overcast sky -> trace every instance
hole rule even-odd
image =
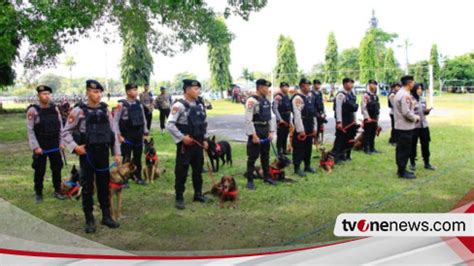
[[[227,25],[235,37],[231,45],[231,72],[235,80],[242,74],[242,68],[246,67],[253,71],[271,72],[276,62],[276,50],[278,35],[283,34],[289,36],[294,40],[299,68],[308,72],[315,63],[323,62],[328,33],[334,31],[336,38],[339,52],[346,48],[357,47],[368,26],[373,8],[379,21],[379,27],[388,32],[396,32],[400,36],[394,43],[395,54],[401,65],[405,66],[405,53],[403,48],[396,48],[406,39],[410,39],[409,56],[410,63],[427,58],[432,44],[436,43],[441,54],[452,57],[474,50],[473,18],[474,0],[442,0],[432,1],[410,0],[328,0],[324,1],[308,0],[269,0],[267,6],[259,12],[251,15],[248,22],[238,17],[232,17],[227,20]],[[65,53],[60,56],[59,62],[64,61],[65,55],[72,55],[77,63],[73,70],[73,77],[106,76],[106,69],[109,78],[120,79],[120,70],[119,66],[122,50],[121,41],[105,45],[100,39],[82,39],[81,41],[66,47]],[[160,54],[154,54],[154,73],[152,77],[153,81],[172,79],[175,74],[185,71],[195,73],[200,80],[209,78],[206,45],[194,47],[191,51],[171,57],[166,57]],[[69,72],[65,66],[58,64],[55,68],[45,69],[41,73],[53,72],[60,75],[69,76]],[[226,1],[222,0],[207,0],[217,11],[222,10]]]

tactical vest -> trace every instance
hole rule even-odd
[[[393,108],[393,106],[390,100],[390,96],[393,94],[394,95],[396,94],[393,92],[391,92],[387,98],[388,103],[388,107],[391,108]]]
[[[301,112],[301,116],[304,128],[306,133],[312,133],[314,129],[314,118],[316,115],[316,110],[314,102],[314,98],[310,93],[308,96],[304,96],[306,95],[300,93],[296,93],[291,99],[292,103],[294,99],[297,95],[302,98],[304,102],[304,106],[302,111]]]
[[[380,105],[378,96],[374,94],[371,94],[367,93],[367,94],[369,97],[369,101],[366,106],[367,110],[369,114],[370,118],[374,119],[378,119],[378,117],[380,113]]]
[[[356,101],[357,99],[354,93],[347,93],[343,91],[339,91],[336,95],[335,99],[334,100],[334,105],[333,107],[335,116],[336,118],[336,99],[338,95],[338,94],[343,93],[345,96],[345,100],[342,105],[342,122],[343,126],[348,126],[346,125],[350,124],[355,121],[354,111],[356,113],[358,109],[358,105]]]
[[[252,121],[254,125],[258,137],[263,138],[267,138],[270,130],[271,112],[271,105],[269,101],[264,97],[259,97],[255,95],[250,96],[255,99],[259,102],[259,112],[253,115]]]
[[[112,145],[115,138],[110,126],[109,119],[107,112],[107,104],[101,102],[99,108],[89,108],[86,104],[81,102],[78,106],[83,112],[85,117],[86,129],[86,133],[79,133],[79,139],[74,138],[78,145],[86,144],[84,145]]]
[[[322,92],[318,91],[311,91],[311,92],[313,95],[314,99],[314,103],[316,110],[317,113],[323,113],[324,109],[324,104],[323,99]]]
[[[184,99],[177,100],[182,104],[183,104],[185,108],[185,112],[187,113],[187,124],[182,124],[176,123],[177,128],[185,135],[189,135],[193,138],[200,141],[204,140],[204,137],[207,131],[206,110],[204,102],[202,98],[200,96],[196,101],[196,105],[192,106]]]
[[[131,104],[125,100],[121,100],[118,102],[122,103],[123,107],[127,109],[128,115],[128,120],[119,119],[119,126],[121,133],[125,135],[126,137],[139,138],[143,135],[144,127],[144,118],[142,110],[140,101],[136,100],[135,104]]]
[[[34,104],[29,106],[35,108],[39,116],[39,123],[34,125],[34,132],[36,136],[40,146],[44,149],[53,148],[57,148],[59,145],[60,133],[61,125],[56,107],[52,102],[48,108],[42,108],[38,105]]]
[[[279,112],[281,117],[284,121],[289,122],[291,111],[291,102],[289,96],[282,93],[278,93],[274,95],[276,96],[280,96],[282,100],[278,106],[278,112]]]

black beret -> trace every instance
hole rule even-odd
[[[166,90],[166,88],[162,86],[160,88],[161,91]]]
[[[39,92],[48,91],[51,93],[52,93],[52,91],[51,87],[45,85],[41,85],[37,87],[36,90],[39,94]]]
[[[86,88],[99,89],[102,91],[104,90],[102,86],[98,81],[94,80],[87,80],[86,83]]]
[[[314,81],[313,79],[313,84],[321,84],[321,81],[317,79],[315,79]]]
[[[139,87],[135,84],[133,83],[129,83],[125,85],[125,89],[128,90],[136,88],[134,89],[136,89]]]
[[[311,81],[305,78],[301,78],[303,79],[300,79],[299,85],[304,84],[306,84],[311,85]]]
[[[350,78],[346,77],[347,78],[344,78],[342,82],[343,84],[351,82],[352,83],[354,83],[354,80]]]
[[[289,87],[289,84],[286,82],[281,82],[280,85],[280,87]]]
[[[183,83],[183,89],[184,91],[187,87],[196,86],[201,87],[201,83],[198,81],[196,80],[186,79],[182,81]]]
[[[260,86],[264,86],[271,87],[272,84],[270,84],[272,83],[264,79],[259,79],[256,81],[256,85],[257,87]]]
[[[414,77],[410,75],[406,75],[402,77],[401,80],[402,85],[406,85],[408,81],[414,81]]]
[[[368,84],[373,84],[378,85],[377,81],[372,79],[368,81]]]

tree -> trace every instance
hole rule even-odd
[[[275,68],[275,77],[278,82],[287,82],[290,84],[296,84],[298,81],[298,67],[294,45],[293,41],[290,37],[286,37],[281,34],[278,41],[277,50],[277,64]]]
[[[0,39],[0,89],[4,89],[6,85],[7,86],[13,85],[16,76],[12,65],[14,61],[18,54],[18,49],[20,45],[20,39],[16,30],[16,27],[18,22],[18,18],[13,5],[8,1],[3,1],[0,4],[0,29],[1,34]]]
[[[368,31],[360,43],[359,54],[360,79],[360,83],[367,83],[371,79],[375,79],[376,77],[375,73],[377,58],[376,59],[375,43],[375,39],[374,34]]]
[[[337,81],[338,73],[337,74],[338,66],[338,57],[337,44],[334,33],[332,32],[328,35],[328,40],[325,52],[325,63],[324,63],[326,75],[325,76],[325,82],[332,84],[333,84]]]
[[[39,79],[39,83],[47,85],[51,87],[54,93],[55,92],[62,88],[62,82],[60,81],[64,78],[62,77],[51,73],[43,75]]]
[[[463,86],[466,85],[474,85],[474,52],[455,57],[451,59],[447,59],[444,64],[441,77],[446,82],[451,85]]]
[[[359,52],[358,48],[348,48],[350,49],[346,49],[342,50],[338,57],[338,71],[339,75],[338,76],[339,80],[341,80],[345,77],[351,77],[355,80],[359,80]]]
[[[243,68],[241,76],[245,81],[250,82],[255,80],[255,76],[253,72],[249,71],[249,69],[247,68]]]
[[[67,68],[68,66],[69,74],[69,88],[72,88],[72,69],[76,64],[76,63],[73,56],[67,56],[64,62],[64,64]]]
[[[311,69],[310,73],[308,75],[311,80],[317,79],[323,82],[325,78],[325,67],[323,63],[318,63],[320,64],[315,64]]]
[[[109,27],[102,27],[106,24],[113,27],[117,27],[119,35],[124,42],[130,30],[134,32],[145,32],[145,40],[153,52],[168,55],[172,55],[179,51],[188,51],[195,44],[207,43],[215,31],[215,20],[217,13],[204,1],[128,1],[121,3],[110,1],[2,1],[0,12],[8,12],[8,27],[0,24],[0,29],[9,28],[8,38],[18,44],[24,41],[30,46],[25,57],[21,59],[25,67],[32,68],[55,64],[57,55],[64,51],[64,45],[78,41],[82,37],[86,37],[95,32],[106,42],[116,39]],[[266,4],[267,0],[246,1],[226,1],[224,16],[237,15],[247,20],[252,12],[260,11]],[[11,64],[16,58],[19,47],[2,40],[0,44],[0,51],[11,50],[10,55],[6,60]]]
[[[192,73],[188,72],[181,72],[177,74],[176,74],[174,78],[171,82],[170,87],[171,88],[176,91],[182,92],[182,89],[183,85],[182,80],[187,79],[193,79],[193,80],[197,79],[196,75]]]
[[[436,44],[433,44],[431,49],[430,51],[430,55],[429,64],[433,66],[433,73],[434,87],[438,87],[440,76],[440,72],[441,70],[439,62],[439,55],[438,51],[437,46]]]
[[[394,53],[392,48],[388,48],[386,54],[384,62],[383,79],[381,80],[388,84],[394,83],[398,81],[402,71],[399,67],[399,65],[394,56]]]
[[[121,77],[124,84],[130,83],[134,83],[140,86],[142,86],[149,83],[150,77],[153,70],[153,59],[149,50],[146,43],[146,40],[135,36],[131,30],[129,33],[129,37],[124,40],[122,57],[120,65],[121,67]]]
[[[426,86],[429,82],[429,64],[427,60],[422,60],[410,65],[409,68],[409,72],[413,74],[416,83],[422,83]]]
[[[231,61],[230,56],[231,53],[230,48],[230,43],[232,40],[232,35],[228,33],[228,29],[223,18],[216,19],[216,29],[217,31],[211,40],[208,44],[208,62],[210,67],[211,79],[211,88],[217,89],[221,92],[221,97],[224,98],[223,92],[231,86],[232,82],[232,77],[230,73],[229,66]]]

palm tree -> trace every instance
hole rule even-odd
[[[64,65],[68,67],[70,74],[69,87],[72,88],[72,68],[76,65],[76,61],[75,61],[73,56],[67,56],[64,62]]]

